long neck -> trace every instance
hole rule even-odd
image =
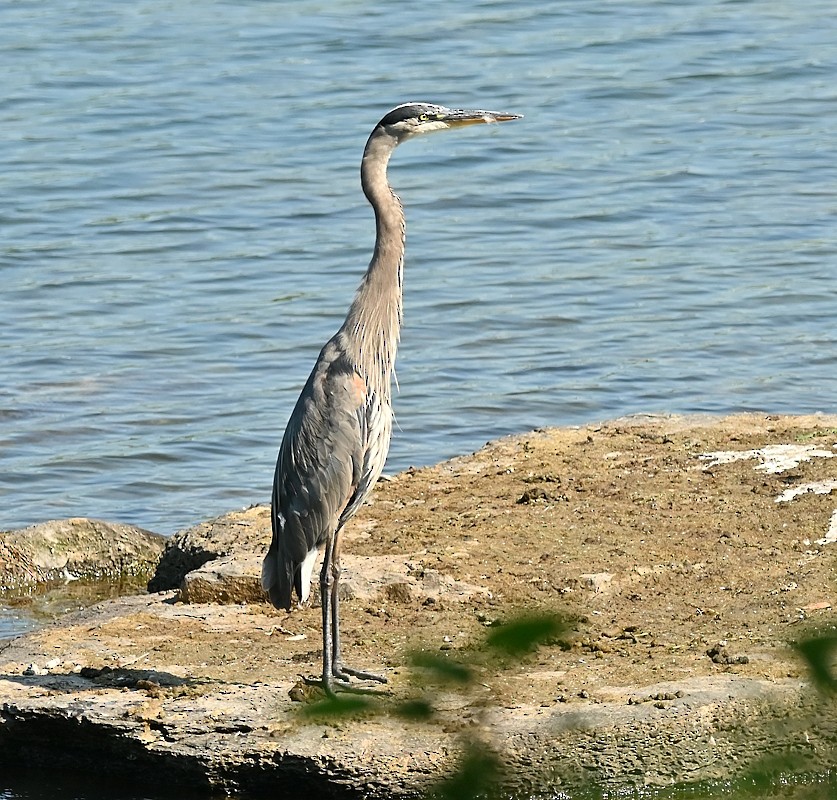
[[[373,256],[341,329],[347,349],[355,367],[370,387],[387,400],[390,396],[390,380],[395,360],[402,316],[402,295],[403,263],[405,248],[405,218],[401,203],[387,182],[387,165],[397,141],[379,128],[374,131],[368,140],[361,165],[361,181],[363,190],[374,210],[376,221],[376,238]]]

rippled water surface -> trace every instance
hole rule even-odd
[[[368,132],[388,108],[409,98],[519,112],[525,120],[491,128],[474,128],[410,142],[396,153],[389,174],[408,211],[405,320],[398,366],[397,425],[388,470],[429,463],[479,448],[488,439],[538,426],[576,424],[641,412],[833,411],[836,391],[837,225],[837,18],[830,3],[615,0],[539,3],[522,0],[405,3],[361,2],[60,2],[0,2],[0,62],[3,77],[0,196],[0,530],[67,516],[98,516],[168,533],[234,507],[267,500],[275,457],[287,417],[320,346],[339,325],[372,250],[373,216],[358,187],[359,158]]]
[[[397,151],[389,174],[408,210],[406,316],[399,359],[396,432],[388,468],[395,470],[471,451],[493,437],[538,426],[583,423],[637,412],[826,411],[834,409],[837,141],[837,17],[825,2],[490,2],[172,3],[95,1],[0,4],[0,62],[4,74],[0,231],[0,493],[0,530],[73,514],[123,520],[167,534],[225,509],[268,499],[274,459],[287,417],[321,344],[338,326],[371,253],[374,222],[357,182],[359,159],[368,131],[390,106],[413,98],[523,112],[520,123],[446,133],[411,142]]]

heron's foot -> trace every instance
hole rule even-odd
[[[338,693],[345,694],[378,695],[380,691],[369,688],[348,685],[349,675],[337,679],[336,676],[302,678],[308,689],[315,689],[315,691],[324,693],[329,700],[338,700]],[[292,697],[292,699],[314,700],[313,696],[306,695],[304,698]],[[386,682],[384,678],[376,676],[368,679]],[[369,673],[359,673],[365,675]]]
[[[386,677],[365,671],[352,668],[340,663],[335,663],[332,670],[333,676],[338,679],[347,683],[353,678],[364,681],[373,681],[381,683],[386,683],[388,682]]]
[[[302,678],[307,690],[304,699],[309,700],[321,699],[314,696],[313,692],[319,695],[324,694],[328,699],[337,700],[337,691],[344,691],[343,685],[336,685],[334,677],[330,675],[324,675],[319,677],[311,676]]]

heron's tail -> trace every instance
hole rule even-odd
[[[273,539],[263,562],[261,583],[263,588],[267,593],[272,604],[277,608],[290,610],[292,605],[292,592],[295,590],[300,603],[306,602],[309,596],[311,580],[319,551],[316,546],[307,552],[303,551],[297,555],[287,552],[284,518],[279,514],[273,516]]]
[[[271,603],[277,608],[291,609],[291,592],[293,584],[292,576],[284,559],[280,554],[275,537],[263,561],[261,582],[263,588],[268,595]]]
[[[273,535],[270,547],[263,561],[261,583],[271,602],[277,608],[290,610],[293,584],[293,565],[286,556],[283,544],[283,520],[274,512],[272,518]]]

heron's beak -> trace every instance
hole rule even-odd
[[[496,112],[481,110],[466,110],[457,109],[446,112],[440,119],[451,128],[484,123],[498,123],[522,118],[522,115],[515,114],[504,112]]]

